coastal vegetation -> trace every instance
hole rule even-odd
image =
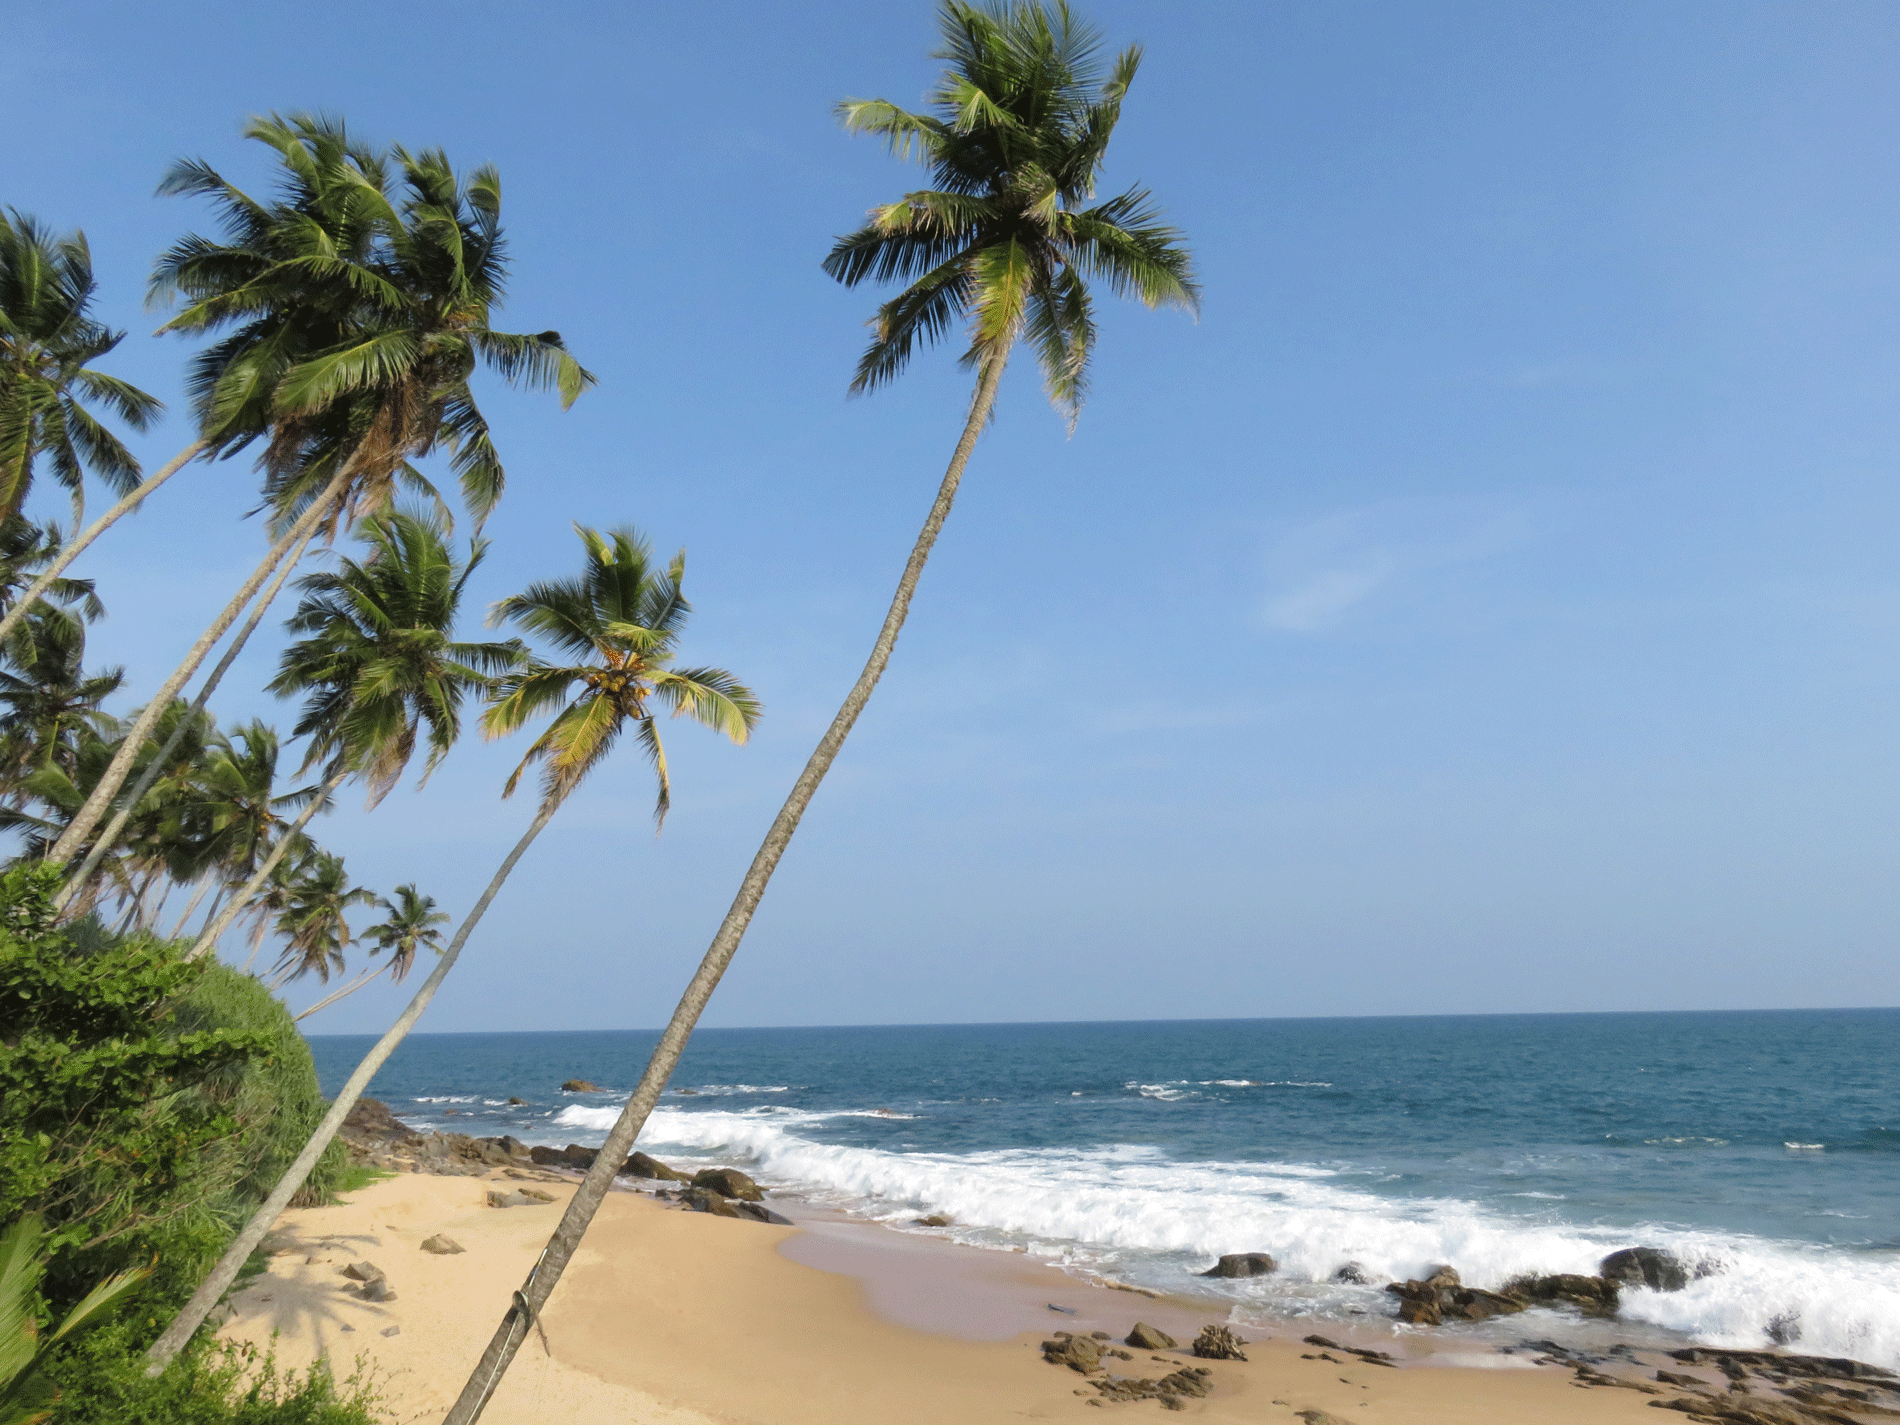
[[[0,1419],[139,1419],[357,1422],[371,1406],[368,1387],[221,1351],[201,1329],[288,1206],[328,1201],[347,1181],[337,1131],[383,1062],[417,1022],[524,853],[625,738],[652,769],[658,829],[675,795],[660,718],[681,718],[743,745],[762,716],[757,694],[728,669],[683,663],[685,553],[662,559],[639,529],[580,527],[578,571],[533,583],[489,610],[511,637],[465,637],[463,600],[507,481],[501,450],[476,395],[480,379],[555,393],[566,409],[597,383],[555,331],[498,331],[510,262],[495,169],[457,170],[443,149],[372,145],[335,118],[269,114],[244,129],[272,161],[271,191],[246,192],[200,158],[175,163],[159,192],[208,203],[216,229],[183,236],[154,260],[147,297],[169,312],[160,332],[191,340],[183,449],[148,476],[117,430],[149,431],[163,415],[159,400],[98,368],[124,338],[90,314],[98,289],[86,241],[11,209],[0,212],[0,821],[18,853],[0,878],[0,1226],[14,1271],[0,1309],[46,1330]],[[1188,251],[1140,187],[1101,200],[1095,187],[1141,52],[1115,54],[1059,0],[945,4],[938,10],[945,75],[920,113],[882,100],[841,103],[840,122],[923,164],[930,177],[834,243],[823,269],[846,287],[897,280],[849,388],[869,393],[894,380],[919,350],[961,328],[973,386],[963,426],[866,663],[785,800],[641,1080],[449,1419],[472,1422],[565,1267],[739,944],[803,815],[889,664],[919,582],[1019,342],[1031,349],[1051,401],[1072,428],[1084,401],[1095,338],[1091,283],[1153,307],[1198,305]],[[87,660],[87,634],[122,592],[69,573],[76,559],[183,470],[244,454],[255,463],[261,556],[166,676],[147,689]],[[539,795],[524,830],[457,925],[419,885],[365,886],[312,829],[353,783],[371,811],[408,778],[424,786],[474,718],[486,739],[534,731],[501,796],[533,774]],[[296,1025],[382,976],[400,981],[432,959],[410,1002],[326,1105]],[[288,734],[260,719],[220,723],[213,698],[285,589],[297,599],[269,691],[299,705]],[[49,474],[71,503],[72,529],[28,517],[37,478]],[[328,991],[294,1018],[276,993],[312,979]],[[89,481],[114,502],[86,524]],[[233,936],[249,953],[240,967],[216,958]],[[456,535],[448,487],[472,529]]]

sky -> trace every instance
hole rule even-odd
[[[1895,805],[1900,804],[1900,406],[1900,9],[1882,1],[1247,0],[1085,4],[1112,42],[1147,46],[1102,186],[1146,185],[1190,240],[1206,292],[1200,318],[1104,300],[1092,398],[1072,438],[1019,357],[883,684],[797,836],[705,1023],[759,1025],[1894,1005],[1898,1001]],[[104,319],[131,333],[103,366],[165,397],[173,414],[135,448],[153,465],[183,446],[184,340],[157,337],[142,294],[153,256],[209,214],[152,190],[171,160],[198,155],[244,186],[269,182],[247,115],[310,109],[343,115],[362,135],[499,167],[515,268],[500,327],[559,330],[601,383],[565,414],[550,395],[481,388],[510,476],[464,625],[528,582],[578,568],[574,524],[632,523],[688,558],[686,660],[728,667],[759,691],[767,716],[746,748],[673,724],[674,811],[655,837],[650,773],[631,748],[597,775],[526,856],[420,1027],[427,1031],[647,1027],[665,1020],[787,788],[862,662],[962,421],[969,392],[948,346],[869,399],[846,392],[877,292],[839,288],[818,267],[832,239],[921,178],[831,116],[844,96],[920,103],[937,69],[926,3],[337,3],[323,12],[233,3],[57,7],[0,0],[0,90],[31,96],[0,156],[0,201],[91,239]],[[87,558],[111,614],[91,635],[93,660],[127,667],[129,705],[156,685],[262,552],[254,473],[244,459],[190,468]],[[412,881],[459,916],[533,813],[498,792],[524,745],[469,735],[421,793],[405,786],[369,815],[354,794],[316,832],[374,890]],[[263,690],[285,638],[272,621],[214,702],[222,721],[296,716]],[[372,986],[304,1023],[312,1033],[380,1030],[414,983]]]

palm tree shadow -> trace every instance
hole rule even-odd
[[[355,1261],[373,1260],[383,1241],[371,1233],[331,1233],[311,1236],[279,1234],[280,1249],[271,1256],[266,1270],[228,1300],[222,1329],[240,1328],[247,1337],[262,1334],[313,1343],[316,1355],[354,1355],[355,1346],[345,1336],[371,1337],[393,1321],[387,1305],[362,1299],[361,1284],[343,1274],[343,1268]]]

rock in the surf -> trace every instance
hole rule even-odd
[[[511,1106],[525,1105],[527,1101],[517,1096],[512,1096],[507,1099],[507,1104]]]
[[[682,1190],[678,1199],[691,1210],[721,1217],[738,1218],[741,1214],[722,1195],[707,1188],[692,1186]]]
[[[1534,1305],[1571,1305],[1587,1316],[1608,1317],[1616,1314],[1620,1289],[1617,1282],[1603,1277],[1574,1274],[1545,1274],[1518,1277],[1504,1284],[1501,1294]]]
[[[464,1253],[466,1249],[445,1234],[435,1234],[420,1243],[421,1249],[432,1254],[445,1255]]]
[[[1174,1338],[1147,1323],[1137,1322],[1124,1340],[1127,1345],[1140,1349],[1156,1351],[1176,1348],[1177,1343]]]
[[[1428,1271],[1423,1279],[1426,1284],[1436,1289],[1455,1288],[1462,1285],[1460,1274],[1451,1265],[1439,1265]]]
[[[724,1197],[755,1202],[762,1201],[763,1194],[756,1184],[745,1173],[733,1168],[711,1168],[702,1170],[693,1177],[692,1182],[695,1187],[708,1189]]]
[[[775,1225],[795,1226],[790,1219],[760,1204],[741,1200],[728,1203],[738,1215],[757,1221]]]
[[[635,1151],[628,1158],[622,1170],[622,1174],[640,1179],[691,1183],[691,1177],[640,1151]]]
[[[1079,1373],[1087,1374],[1100,1369],[1102,1351],[1099,1343],[1087,1336],[1072,1335],[1065,1332],[1042,1343],[1044,1358],[1050,1364],[1065,1365]]]
[[[1680,1258],[1663,1249],[1640,1246],[1617,1251],[1607,1256],[1599,1263],[1599,1272],[1602,1277],[1629,1287],[1641,1287],[1664,1292],[1680,1291],[1688,1285],[1689,1272]]]
[[[576,1092],[603,1092],[598,1086],[586,1080],[575,1078],[563,1082],[561,1086],[561,1092],[567,1093]]]
[[[1190,1347],[1192,1354],[1197,1357],[1207,1359],[1247,1361],[1247,1357],[1239,1348],[1248,1343],[1223,1325],[1211,1324],[1203,1328]]]
[[[1344,1284],[1369,1285],[1371,1280],[1361,1264],[1355,1261],[1349,1261],[1336,1269],[1331,1278],[1332,1282]]]
[[[1214,1266],[1199,1275],[1215,1278],[1245,1278],[1273,1273],[1276,1265],[1270,1254],[1257,1252],[1222,1255]]]
[[[953,1225],[953,1219],[945,1214],[938,1213],[912,1219],[915,1225],[938,1228]]]

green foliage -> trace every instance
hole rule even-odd
[[[145,1378],[141,1334],[129,1324],[99,1331],[55,1363],[51,1374],[63,1392],[55,1425],[370,1425],[379,1419],[375,1394],[360,1371],[338,1382],[323,1361],[301,1374],[279,1370],[272,1358],[251,1348],[205,1343],[188,1350],[158,1379]]]
[[[220,1028],[179,1028],[168,1022],[168,1007],[202,977],[207,966],[181,962],[174,947],[147,936],[103,937],[86,954],[53,921],[50,901],[61,880],[58,869],[40,865],[13,869],[0,876],[0,1221],[11,1221],[30,1208],[46,1214],[50,1249],[97,1245],[152,1227],[183,1210],[207,1145],[230,1135],[237,1125],[213,1098],[189,1090],[269,1048],[264,1035]]]
[[[98,1284],[49,1333],[41,1334],[33,1309],[33,1294],[44,1272],[43,1225],[37,1214],[27,1213],[0,1236],[0,1425],[39,1425],[51,1416],[62,1392],[46,1371],[52,1351],[84,1329],[103,1324],[150,1273],[146,1270],[125,1271]]]

